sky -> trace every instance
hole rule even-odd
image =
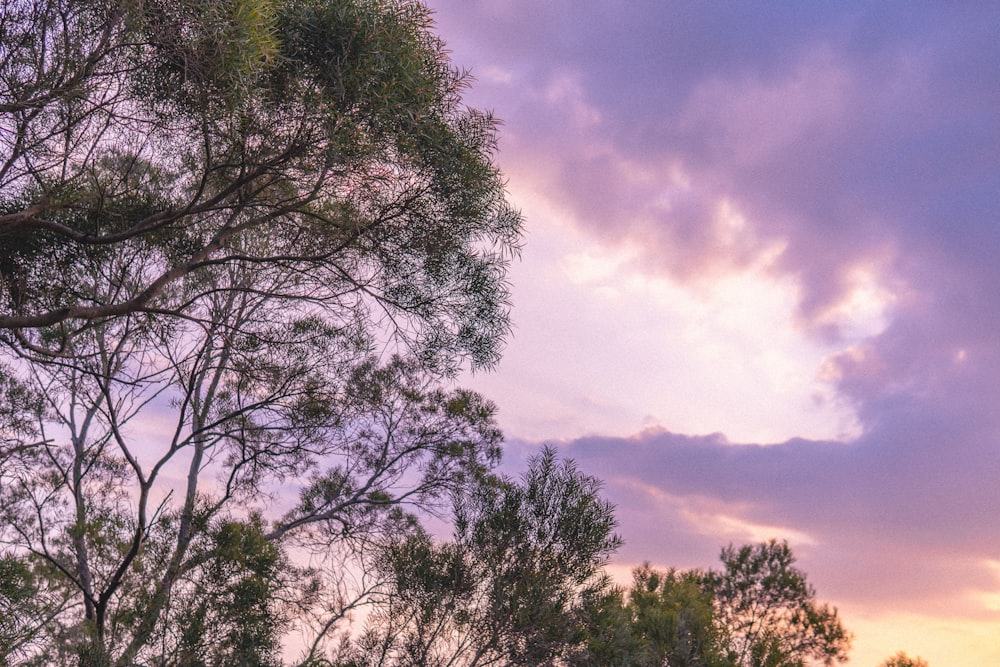
[[[496,372],[466,379],[496,402],[507,439],[507,465],[514,467],[547,442],[605,481],[605,494],[617,504],[623,546],[613,562],[620,573],[645,560],[661,566],[711,567],[724,544],[787,538],[822,600],[835,604],[856,637],[850,665],[874,665],[900,650],[926,658],[933,667],[1000,665],[1000,249],[1000,4],[892,2],[683,3],[660,0],[430,0],[437,26],[456,63],[476,79],[465,100],[502,118],[499,163],[527,223],[523,256],[511,269],[514,332]]]

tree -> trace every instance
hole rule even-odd
[[[506,202],[501,178],[490,157],[496,143],[493,118],[459,104],[465,78],[451,68],[422,3],[406,0],[152,0],[145,2],[94,0],[26,0],[4,4],[0,18],[0,323],[10,345],[40,353],[70,354],[68,341],[102,319],[136,312],[198,318],[198,306],[224,288],[208,277],[226,267],[275,270],[297,278],[280,285],[281,296],[332,311],[376,308],[389,322],[388,330],[422,344],[422,353],[461,352],[478,365],[494,363],[507,325],[503,268],[518,240],[520,217]],[[406,326],[394,326],[390,318],[406,317]]]
[[[454,541],[438,545],[422,530],[387,551],[382,565],[390,572],[392,585],[366,631],[341,658],[339,665],[371,666],[517,665],[527,667],[564,664],[579,639],[579,616],[583,601],[609,586],[602,567],[621,541],[612,532],[615,524],[612,506],[598,496],[600,482],[579,472],[571,461],[559,461],[551,448],[534,457],[520,482],[505,479],[496,484],[479,486],[458,500],[455,517]]]
[[[882,662],[878,667],[929,667],[929,663],[921,658],[918,657],[914,658],[909,657],[905,652],[900,652]]]
[[[44,664],[119,665],[274,664],[282,641],[293,633],[306,644],[303,663],[320,654],[342,619],[380,585],[373,558],[413,529],[412,511],[439,510],[451,495],[483,482],[500,454],[493,406],[479,395],[442,384],[463,363],[482,368],[495,362],[507,327],[505,269],[516,248],[520,219],[506,202],[501,177],[492,162],[496,127],[490,116],[460,105],[464,78],[452,68],[421,4],[404,0],[184,0],[180,1],[24,0],[0,8],[0,341],[3,347],[0,471],[0,555],[16,570],[10,591],[44,591],[44,623],[2,657]],[[38,596],[16,595],[8,603],[26,614]]]
[[[673,667],[731,667],[734,663],[729,659],[724,632],[717,622],[711,589],[705,585],[707,575],[700,570],[680,571],[672,569],[664,572],[658,571],[645,564],[633,570],[633,584],[627,592],[617,588],[600,597],[595,598],[586,615],[586,639],[584,653],[573,663],[585,667],[660,667],[667,664]]]
[[[626,604],[624,590],[619,586],[613,585],[592,592],[582,598],[580,614],[580,639],[570,663],[582,667],[623,667],[640,664],[638,656],[643,651],[640,642],[633,632],[632,624],[633,618]]]
[[[583,615],[584,648],[573,664],[597,667],[659,667],[663,665],[699,667],[801,667],[818,661],[828,665],[845,660],[851,638],[838,619],[836,609],[816,603],[815,594],[804,573],[793,567],[794,558],[787,543],[773,541],[737,548],[731,545],[722,550],[723,571],[671,570],[661,572],[644,565],[633,571],[633,587],[627,592],[616,588],[602,591],[590,599]]]
[[[792,566],[795,559],[787,542],[772,541],[737,548],[731,545],[723,549],[721,554],[724,570],[711,575],[710,581],[718,610],[719,621],[726,630],[730,650],[741,667],[785,667],[802,666],[812,659],[827,665],[846,660],[851,638],[840,622],[835,608],[815,602],[815,590],[808,584],[805,573]]]
[[[128,429],[137,413],[119,409],[130,400],[146,405],[145,397],[116,395],[101,379],[87,378],[75,367],[52,379],[46,391],[69,436],[68,444],[48,444],[17,458],[18,465],[5,467],[2,515],[6,540],[45,562],[52,580],[73,591],[75,602],[46,626],[45,657],[58,664],[82,655],[84,664],[126,664],[140,656],[168,665],[184,655],[181,649],[199,626],[191,621],[231,611],[237,592],[229,586],[266,585],[255,600],[279,600],[316,618],[310,630],[319,642],[335,620],[365,595],[367,583],[345,590],[316,567],[324,566],[334,578],[350,566],[365,571],[366,552],[406,527],[402,507],[430,507],[452,491],[481,479],[498,454],[499,433],[492,421],[492,407],[474,394],[429,388],[414,368],[399,360],[387,366],[361,365],[342,387],[329,387],[316,397],[313,376],[281,376],[279,387],[269,387],[241,373],[230,379],[187,377],[187,385],[209,384],[211,391],[184,393],[166,437],[138,437]],[[317,566],[298,572],[275,564],[286,561],[291,550],[308,550]],[[234,563],[231,542],[242,535],[241,552],[254,545],[265,565]],[[270,505],[279,489],[286,494],[297,489],[298,499],[277,513]],[[246,518],[247,510],[268,516],[267,524]],[[259,626],[281,631],[282,624],[262,621]],[[253,617],[241,614],[234,621],[245,627]],[[260,572],[285,572],[285,582]],[[204,610],[199,605],[214,598],[220,603]],[[278,639],[261,640],[260,646],[272,646]],[[79,385],[96,385],[86,394]],[[222,656],[213,664],[229,664]]]
[[[681,572],[670,570],[660,573],[644,565],[633,573],[634,581],[629,596],[629,606],[632,611],[632,627],[643,648],[643,661],[636,664],[650,666],[667,664],[678,667],[703,667],[729,665],[722,641],[722,633],[715,623],[712,594],[704,584],[704,573],[696,570]]]
[[[70,599],[65,590],[54,589],[43,574],[27,559],[8,555],[0,558],[0,655],[9,662],[30,655],[46,624],[64,609]]]

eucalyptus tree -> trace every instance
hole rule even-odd
[[[794,555],[786,542],[771,541],[722,549],[723,570],[657,571],[646,564],[634,570],[631,589],[609,588],[588,599],[581,616],[583,637],[580,653],[572,663],[584,667],[647,667],[667,665],[682,667],[799,667],[818,664],[831,665],[846,660],[852,637],[843,626],[834,607],[816,601],[816,593],[803,572],[794,566]]]
[[[451,65],[422,4],[405,0],[23,0],[0,7],[0,341],[3,351],[0,471],[0,534],[12,592],[35,586],[48,602],[42,610],[27,607],[28,595],[9,598],[42,622],[12,631],[7,661],[93,665],[276,664],[289,635],[315,656],[348,613],[379,584],[369,556],[413,529],[412,509],[435,511],[449,496],[486,479],[500,452],[493,406],[480,396],[441,383],[464,364],[482,368],[495,363],[508,328],[506,266],[518,248],[520,217],[506,202],[501,175],[494,164],[495,122],[460,101],[466,78]]]
[[[726,631],[718,621],[712,593],[706,582],[706,573],[699,570],[680,571],[676,570],[659,571],[646,564],[633,569],[633,582],[628,591],[616,586],[589,599],[583,615],[584,640],[582,649],[574,664],[583,667],[730,667],[736,666],[726,644]]]
[[[431,351],[463,352],[481,365],[495,361],[506,322],[503,267],[518,239],[520,218],[506,203],[502,180],[492,160],[496,126],[490,115],[461,105],[466,78],[451,66],[422,3],[406,0],[25,0],[4,4],[0,18],[0,323],[10,341],[41,352],[57,352],[93,321],[132,312],[186,316],[210,288],[190,290],[211,267],[268,265],[300,278],[286,286],[284,296],[339,310],[368,302],[386,317],[404,317],[411,337]]]
[[[737,547],[730,545],[722,550],[721,557],[724,567],[722,571],[710,573],[708,580],[715,598],[719,620],[726,631],[730,651],[740,667],[793,667],[817,663],[832,665],[846,660],[852,637],[842,624],[835,607],[817,602],[815,590],[801,570],[794,566],[795,558],[787,542],[771,541]]]
[[[361,635],[351,641],[335,664],[345,667],[461,667],[512,666],[533,667],[574,664],[580,635],[580,615],[587,599],[607,589],[610,583],[602,567],[619,545],[612,505],[599,496],[600,481],[580,472],[571,461],[558,459],[554,450],[546,447],[530,464],[521,480],[504,479],[493,485],[480,485],[457,499],[454,521],[455,532],[452,541],[438,542],[421,529],[386,549],[380,563],[392,584]]]

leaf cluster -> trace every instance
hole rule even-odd
[[[390,573],[391,586],[364,633],[339,658],[337,664],[374,666],[405,665],[559,665],[568,658],[577,639],[577,617],[583,600],[608,585],[601,566],[621,542],[614,532],[613,508],[598,495],[599,481],[579,472],[571,462],[557,459],[553,450],[547,449],[532,461],[521,480],[502,479],[475,488],[456,502],[454,540],[439,545],[423,530],[386,550],[380,565]]]
[[[465,77],[453,68],[421,2],[361,0],[196,0],[111,3],[101,0],[34,0],[5,7],[0,26],[0,140],[8,157],[0,167],[0,328],[16,350],[67,355],[69,341],[99,319],[143,312],[197,318],[212,299],[221,266],[247,271],[276,271],[296,279],[275,296],[313,303],[327,318],[342,319],[349,312],[366,324],[368,335],[393,338],[439,368],[452,370],[464,359],[485,367],[495,363],[508,328],[506,266],[519,245],[520,215],[507,203],[502,178],[493,162],[496,124],[491,115],[461,106]]]
[[[787,542],[772,540],[761,544],[725,547],[720,555],[725,569],[712,575],[711,581],[721,620],[730,633],[730,649],[737,657],[737,664],[748,667],[771,667],[800,665],[813,660],[829,665],[846,660],[851,638],[841,623],[835,608],[815,601],[815,591],[802,571],[793,566],[795,559]]]

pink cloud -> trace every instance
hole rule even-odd
[[[1000,183],[1000,42],[995,38],[1000,8],[981,5],[948,6],[857,3],[748,5],[636,2],[551,3],[438,1],[443,32],[462,62],[498,68],[512,76],[487,82],[476,97],[506,120],[501,160],[514,182],[522,179],[587,234],[607,247],[636,249],[640,270],[694,290],[751,267],[797,285],[792,310],[803,336],[840,348],[816,369],[856,411],[862,434],[846,442],[791,440],[763,447],[664,432],[565,441],[566,452],[607,480],[630,540],[623,557],[682,565],[712,563],[721,538],[764,525],[796,531],[817,543],[803,544],[804,564],[841,600],[875,609],[939,610],[999,622],[983,600],[1000,588],[988,563],[1000,560],[1000,275],[997,200]],[[705,516],[711,530],[691,524],[695,516]],[[528,218],[529,230],[547,221]],[[671,423],[668,406],[659,423]]]

